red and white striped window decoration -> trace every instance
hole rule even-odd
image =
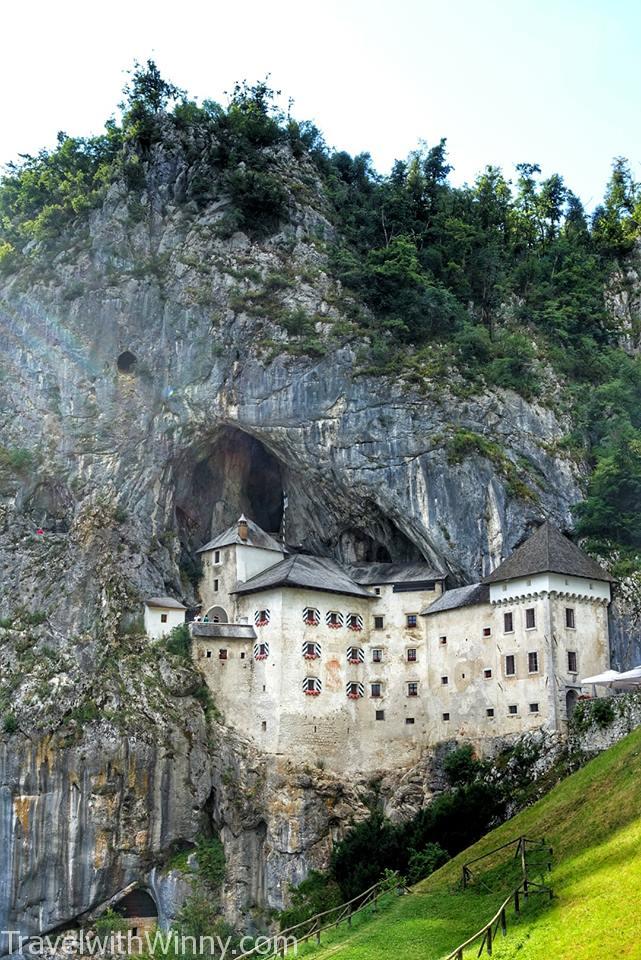
[[[363,683],[359,682],[349,682],[346,686],[346,693],[348,698],[354,700],[364,697],[364,687]]]
[[[322,684],[320,679],[316,677],[306,677],[303,681],[303,692],[309,696],[318,696],[321,692],[322,688]]]
[[[305,641],[302,646],[302,655],[307,660],[312,660],[319,659],[321,655],[321,647],[320,643]]]
[[[329,611],[326,613],[325,620],[326,624],[332,629],[337,629],[341,628],[344,624],[344,618],[342,613],[334,611]]]
[[[350,630],[357,632],[363,630],[363,617],[359,614],[350,613],[347,617],[347,625]]]
[[[303,611],[303,621],[305,625],[312,626],[317,626],[320,622],[320,612],[317,608],[305,607]]]
[[[254,660],[265,660],[269,655],[269,647],[268,643],[264,642],[258,642],[254,644],[253,652],[254,652]]]
[[[354,664],[363,663],[365,658],[364,652],[363,648],[353,646],[348,648],[347,653],[347,659],[348,663]]]
[[[264,609],[262,610],[258,610],[255,612],[254,619],[255,625],[258,627],[262,627],[268,625],[270,621],[270,613],[269,609]]]

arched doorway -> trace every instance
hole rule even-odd
[[[153,929],[158,919],[158,911],[155,901],[148,891],[142,888],[134,888],[114,905],[114,912],[122,917],[133,936],[138,936]]]
[[[569,689],[566,694],[566,715],[568,720],[570,719],[573,713],[577,703],[578,699],[578,692],[573,689]]]
[[[204,619],[205,621],[215,623],[228,623],[229,621],[228,616],[224,608],[220,606],[212,606],[206,613]]]

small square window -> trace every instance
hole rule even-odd
[[[227,660],[228,658],[228,650],[223,648],[219,650],[219,659],[222,660]]]
[[[375,595],[380,596],[381,594],[381,588],[379,587],[375,587],[374,590]]]
[[[262,721],[261,725],[261,729],[264,731],[268,730],[267,729],[267,723],[266,721]]]
[[[167,623],[168,621],[168,616],[166,613],[162,613],[160,616],[161,623]]]
[[[207,650],[206,653],[206,658],[211,658],[212,656],[212,652],[211,650]]]
[[[411,725],[415,723],[415,719],[412,717],[409,717],[405,718],[405,724],[407,725]]]
[[[577,663],[577,653],[574,651],[568,651],[567,658],[568,656],[568,671],[574,673],[578,672]]]
[[[219,592],[219,580],[217,579],[214,580],[213,588],[214,592]]]
[[[514,630],[513,612],[505,612],[504,615],[504,633],[512,633]]]
[[[444,635],[439,637],[439,643],[442,645],[446,645],[447,643],[447,637]]]
[[[492,669],[488,668],[484,670],[484,679],[490,679],[492,676]]]
[[[534,629],[536,625],[535,608],[527,608],[525,612],[526,616],[526,629]]]
[[[216,564],[220,563],[220,551],[216,550],[214,553],[214,563]]]
[[[516,715],[518,712],[518,707],[516,704],[512,704],[508,706],[508,713],[511,715]]]
[[[575,612],[574,608],[565,608],[566,627],[568,628],[575,629]]]
[[[515,661],[515,655],[506,655],[505,660],[505,672],[506,676],[513,676],[516,674]]]
[[[483,637],[487,637],[491,636],[491,627],[484,627],[483,630]]]
[[[529,705],[529,709],[530,713],[538,713],[539,711],[539,706],[538,702],[534,702],[536,703],[530,703]]]
[[[382,684],[379,682],[375,682],[371,684],[371,698],[380,698],[382,695]]]
[[[490,718],[494,717],[494,708],[487,708],[486,711],[486,715],[489,719]]]
[[[377,663],[381,663],[383,659],[383,650],[379,648],[372,649],[372,662]]]
[[[415,628],[417,625],[417,614],[406,614],[406,624],[408,628]]]
[[[444,712],[442,715],[442,720],[447,722],[448,721],[450,720],[450,713],[448,712]]]
[[[245,659],[246,655],[245,651],[241,651],[240,655],[240,659],[242,660]]]
[[[384,627],[384,617],[379,615],[374,616],[374,629],[378,630],[382,630]]]
[[[375,719],[378,721],[383,721],[385,718],[385,711],[383,710],[376,710],[375,713]]]
[[[417,658],[417,652],[416,648],[408,648],[407,651],[407,662],[416,662]]]
[[[528,673],[534,673],[538,672],[538,652],[528,652]]]
[[[411,682],[407,684],[407,697],[418,697],[418,682]]]
[[[448,683],[448,676],[441,676],[441,684],[443,685],[447,685]]]

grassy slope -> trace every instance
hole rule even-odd
[[[304,955],[320,960],[331,957],[341,960],[380,960],[386,958],[433,960],[444,956],[488,920],[503,897],[500,883],[494,893],[456,892],[461,863],[520,834],[545,837],[554,847],[553,887],[556,896],[552,905],[541,897],[532,897],[519,923],[509,917],[508,938],[496,940],[494,958],[529,960],[584,960],[641,957],[641,907],[638,900],[641,887],[641,730],[636,731],[552,790],[549,795],[491,833],[414,889],[410,896],[395,899],[374,919],[362,920],[348,936],[344,927],[323,937],[323,946],[304,949]],[[476,957],[476,949],[465,954]]]

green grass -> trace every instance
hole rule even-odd
[[[496,939],[493,957],[499,960],[614,960],[620,958],[641,960],[641,911],[638,900],[641,883],[641,730],[636,731],[553,789],[547,796],[492,832],[413,889],[410,895],[391,899],[376,917],[363,917],[350,932],[345,927],[323,934],[323,945],[305,947],[300,953],[321,960],[331,957],[337,960],[439,960],[488,921],[503,898],[502,889],[511,887],[511,876],[500,868],[498,855],[483,876],[492,880],[493,893],[457,889],[462,863],[518,835],[546,838],[554,848],[554,866],[551,878],[555,896],[552,904],[542,895],[531,897],[519,920],[508,914],[508,937]],[[478,946],[466,952],[466,958],[476,956]]]

